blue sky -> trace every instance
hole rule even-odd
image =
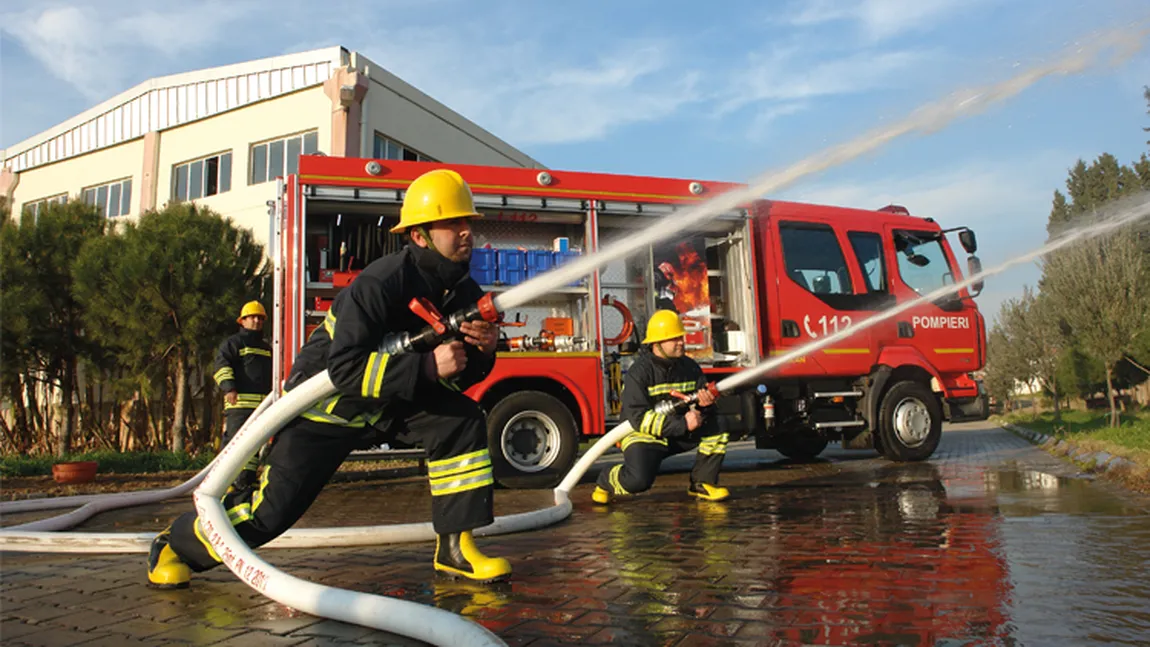
[[[961,87],[1007,78],[1025,66],[1040,63],[1094,32],[1150,18],[1144,0],[783,0],[712,3],[661,1],[547,3],[524,0],[329,0],[325,2],[241,0],[163,3],[147,0],[7,0],[0,9],[0,147],[17,143],[151,77],[338,44],[357,50],[552,168],[742,181],[909,114],[914,107]],[[860,160],[820,174],[773,197],[873,208],[893,201],[948,225],[971,225],[979,234],[984,265],[990,266],[1043,243],[1052,190],[1063,187],[1068,166],[1107,151],[1128,163],[1147,150],[1149,118],[1142,91],[1150,82],[1150,47],[1119,65],[1043,80],[1024,94],[934,134],[902,140]],[[989,316],[1040,274],[1031,266],[991,280],[978,303]]]

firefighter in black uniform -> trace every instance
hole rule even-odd
[[[225,340],[216,352],[214,378],[224,396],[225,404],[225,428],[222,446],[226,446],[271,390],[272,374],[271,347],[263,337],[262,330],[267,312],[259,301],[250,301],[243,306],[237,321],[243,329]],[[237,488],[254,487],[257,483],[258,456],[252,456],[234,483]]]
[[[461,325],[464,338],[443,343],[431,351],[389,355],[380,349],[386,334],[421,331],[427,324],[408,308],[412,298],[424,297],[444,314],[473,306],[484,293],[468,273],[472,244],[470,218],[478,217],[470,189],[458,173],[441,168],[420,176],[408,188],[395,232],[407,232],[411,242],[401,251],[372,262],[334,301],[323,325],[316,329],[298,355],[285,388],[290,389],[326,369],[337,390],[279,431],[265,460],[258,491],[225,495],[223,503],[237,533],[250,546],[259,547],[285,532],[304,513],[350,451],[392,439],[422,444],[428,453],[428,473],[432,498],[432,522],[437,535],[434,570],[482,582],[509,576],[512,567],[505,558],[484,556],[476,547],[471,530],[493,522],[493,475],[488,452],[484,412],[462,392],[486,377],[494,365],[498,328],[482,320]],[[204,571],[222,562],[205,536],[194,512],[183,515],[153,541],[148,564],[149,584],[167,589],[187,586],[191,571]]]
[[[659,309],[650,319],[641,350],[626,376],[622,396],[622,414],[635,430],[621,441],[624,463],[600,472],[592,497],[594,503],[607,504],[616,496],[635,494],[648,490],[654,482],[661,462],[668,456],[698,448],[687,494],[707,501],[720,501],[729,497],[729,490],[718,485],[718,479],[728,440],[728,434],[723,432],[719,418],[706,410],[714,404],[714,395],[706,388],[706,379],[699,365],[685,354],[684,345],[685,331],[677,312]],[[697,390],[698,406],[682,414],[663,415],[654,410],[657,402]]]

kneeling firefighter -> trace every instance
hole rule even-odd
[[[622,397],[622,414],[635,430],[621,441],[625,462],[600,472],[592,497],[596,503],[607,504],[615,497],[643,492],[652,486],[661,463],[668,456],[698,448],[687,494],[708,501],[720,501],[729,497],[729,491],[717,484],[728,441],[728,434],[723,432],[719,417],[708,412],[716,397],[706,386],[706,379],[698,363],[685,355],[685,330],[678,314],[670,310],[658,310],[650,319],[641,350],[626,376]],[[692,408],[681,414],[661,414],[655,408],[659,402],[697,389],[698,408]]]
[[[251,547],[263,545],[289,529],[304,513],[350,452],[392,439],[425,447],[432,500],[432,522],[437,535],[433,569],[470,580],[489,581],[507,577],[512,570],[506,558],[485,556],[476,548],[471,531],[493,522],[493,475],[487,447],[485,414],[463,391],[487,377],[494,365],[498,328],[484,320],[461,325],[462,340],[451,340],[427,351],[390,355],[379,350],[387,334],[419,331],[427,325],[408,305],[414,298],[423,298],[444,313],[473,306],[484,294],[468,272],[473,241],[469,219],[478,217],[470,189],[458,173],[441,168],[420,176],[409,186],[394,233],[405,232],[411,241],[403,250],[372,262],[333,302],[326,319],[299,352],[286,385],[289,390],[326,369],[338,392],[320,401],[279,431],[266,458],[258,490],[226,494],[223,504],[239,536]],[[183,515],[153,541],[147,572],[151,586],[170,588],[187,586],[191,572],[215,568],[222,561],[207,539],[194,512]]]

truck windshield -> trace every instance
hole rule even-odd
[[[930,232],[896,231],[893,236],[898,262],[898,270],[903,281],[920,295],[924,295],[954,282],[954,274],[949,265],[937,233]]]

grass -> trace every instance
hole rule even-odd
[[[64,461],[98,461],[100,473],[138,474],[174,471],[198,471],[208,464],[215,455],[208,453],[194,455],[170,452],[118,452],[107,450],[100,450],[69,455],[64,460],[52,455],[7,455],[0,458],[0,476],[27,476],[48,475],[52,474],[52,464]]]
[[[52,464],[65,461],[97,461],[99,474],[152,474],[166,472],[197,472],[210,463],[214,456],[212,452],[204,452],[197,455],[169,452],[116,452],[107,450],[73,454],[62,460],[52,455],[12,455],[0,456],[0,477],[18,477],[52,475]],[[398,458],[397,459],[345,461],[339,471],[359,472],[419,465],[416,458]]]

